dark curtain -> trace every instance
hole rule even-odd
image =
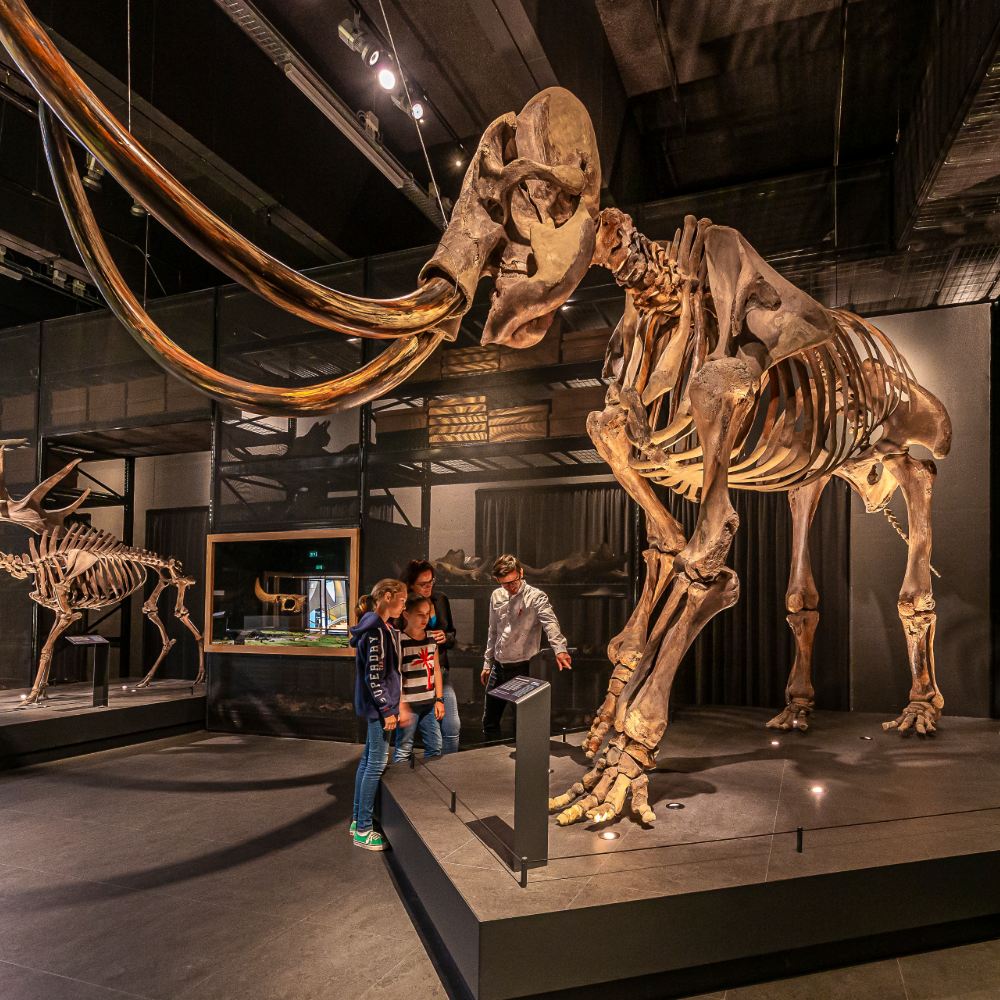
[[[488,490],[477,490],[476,495],[477,554],[492,558],[504,552],[514,552],[522,562],[538,568],[574,553],[586,553],[606,543],[614,553],[624,557],[626,550],[626,494],[615,484]]]
[[[146,548],[160,555],[179,559],[186,574],[197,582],[186,590],[185,601],[192,621],[204,634],[205,572],[205,553],[208,528],[208,507],[193,507],[176,509],[148,510],[146,517]],[[158,678],[194,679],[197,673],[198,657],[193,635],[175,618],[173,611],[176,600],[176,589],[168,588],[159,599],[159,615],[170,637],[178,640],[156,673]],[[151,667],[163,645],[158,630],[143,616],[143,673]],[[149,597],[157,578],[150,573],[144,591],[144,597]],[[133,666],[133,676],[138,673]]]
[[[623,627],[628,611],[627,497],[617,483],[564,486],[481,490],[476,491],[476,553],[490,559],[504,552],[515,553],[522,562],[537,569],[572,556],[582,556],[605,546],[613,558],[602,558],[593,572],[582,573],[583,579],[556,584],[539,581],[538,586],[548,593],[568,641],[585,657],[604,657],[608,638]],[[487,624],[485,609],[476,619],[476,642],[484,643]]]
[[[791,558],[791,518],[786,494],[733,491],[730,496],[741,521],[727,562],[740,578],[740,599],[736,606],[715,617],[687,653],[673,690],[673,703],[749,705],[779,708],[784,702],[784,688],[794,656],[794,644],[787,624],[784,600]],[[820,598],[820,621],[815,640],[813,673],[818,708],[842,710],[849,709],[849,529],[850,493],[848,485],[834,478],[824,492],[813,523],[810,544],[813,572]],[[664,501],[690,538],[697,516],[697,506],[670,493]]]

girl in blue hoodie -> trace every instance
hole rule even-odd
[[[388,622],[400,615],[405,605],[407,592],[404,584],[395,578],[378,581],[370,595],[361,599],[357,610],[361,620],[351,630],[350,644],[355,648],[356,675],[355,682],[355,711],[367,724],[366,744],[359,763],[356,779],[351,832],[355,845],[367,850],[383,851],[386,845],[381,834],[374,830],[372,813],[379,783],[387,762],[389,741],[398,724],[408,724],[410,713],[401,699],[399,634]]]

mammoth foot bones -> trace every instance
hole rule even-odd
[[[557,823],[564,826],[586,819],[593,822],[602,823],[621,816],[628,800],[633,815],[642,823],[651,824],[655,821],[655,815],[648,802],[648,779],[647,772],[655,768],[654,752],[619,733],[609,744],[606,754],[599,759],[594,768],[589,771],[565,793],[549,800],[549,812],[558,812]]]
[[[788,702],[783,710],[765,724],[766,728],[788,731],[793,729],[804,732],[809,729],[809,718],[814,704],[812,700],[793,699]]]
[[[913,730],[922,735],[926,735],[936,732],[937,723],[942,715],[941,708],[931,702],[911,700],[896,719],[882,723],[882,727],[885,731],[896,729],[901,734]]]

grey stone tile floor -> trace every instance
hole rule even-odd
[[[449,996],[420,937],[412,925],[382,856],[357,850],[347,839],[357,746],[201,732],[0,774],[0,999],[5,1000],[237,1000],[389,1000],[427,1000]],[[930,1000],[1000,998],[1000,942],[992,941],[708,994],[728,1000],[823,998]],[[624,995],[609,987],[606,997]]]

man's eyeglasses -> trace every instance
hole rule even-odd
[[[524,573],[518,573],[513,576],[508,576],[505,578],[495,578],[497,583],[505,589],[517,588],[520,583]]]

